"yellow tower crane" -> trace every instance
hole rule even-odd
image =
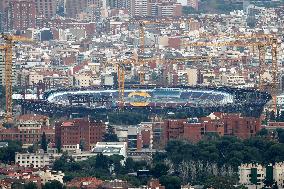
[[[8,35],[4,34],[0,34],[0,38],[1,38],[4,40],[5,44],[1,46],[0,45],[0,49],[4,51],[5,55],[4,57],[5,65],[5,83],[6,103],[6,112],[5,121],[8,122],[12,122],[13,118],[12,111],[13,111],[12,106],[12,72],[13,54],[13,50],[14,42],[20,41],[23,42],[31,41],[30,39],[19,36]]]
[[[181,24],[182,23],[186,23],[191,24],[189,23],[193,21],[192,20],[174,19],[165,19],[161,20],[147,20],[137,21],[133,21],[133,23],[138,23],[139,25],[139,32],[140,46],[139,51],[142,56],[144,55],[145,51],[145,27],[146,25],[155,24],[170,24],[177,23]],[[145,81],[145,74],[143,70],[141,70],[139,74],[140,85],[141,84],[143,85]],[[141,67],[142,68],[145,62],[144,58],[142,57],[143,58],[138,58],[138,61]]]
[[[127,65],[135,63],[135,60],[129,59],[131,60],[118,60],[120,61],[116,62],[117,68],[118,86],[118,95],[119,107],[122,108],[123,108],[124,104],[124,99],[125,83],[126,67]]]
[[[225,42],[191,42],[184,44],[183,45],[183,46],[196,47],[219,47],[224,46],[245,47],[257,47],[259,52],[259,88],[260,90],[264,90],[264,85],[263,81],[262,76],[265,71],[265,59],[266,47],[271,47],[272,63],[271,67],[272,73],[271,93],[273,98],[273,107],[275,111],[277,108],[276,99],[277,89],[277,85],[278,81],[277,76],[278,71],[277,70],[277,51],[278,43],[276,38],[271,38],[269,37],[262,41],[255,41],[251,42],[242,40],[231,41]]]

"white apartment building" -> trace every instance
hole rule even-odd
[[[223,74],[225,75],[221,75],[221,83],[222,85],[231,86],[244,86],[246,83],[244,77],[240,75],[231,75]]]
[[[130,0],[127,2],[131,5],[129,6],[130,10],[130,14],[133,16],[147,16],[148,12],[148,6],[149,0]]]
[[[279,188],[279,189],[283,189],[284,187],[284,162],[279,162],[281,163],[276,163],[273,165],[271,164],[267,166],[264,166],[260,164],[251,164],[253,163],[247,164],[243,164],[238,168],[239,170],[239,183],[244,185],[250,189],[259,189],[263,187],[264,185],[263,181],[266,179],[270,179],[276,181]]]
[[[89,75],[84,75],[76,74],[78,75],[74,75],[73,80],[73,82],[74,86],[79,87],[86,87],[91,86],[93,82],[93,78]]]
[[[239,168],[239,183],[244,185],[248,187],[248,188],[252,187],[253,188],[259,187],[259,188],[263,187],[263,183],[262,182],[265,178],[265,169],[262,165],[258,164],[242,164]],[[251,180],[255,180],[256,182],[254,185],[251,181]]]
[[[284,108],[284,94],[280,95],[276,97],[276,102],[277,106],[280,110],[281,112]]]
[[[19,166],[30,167],[40,168],[43,167],[48,166],[48,167],[53,165],[54,161],[61,156],[61,154],[53,153],[44,153],[44,151],[42,150],[40,150],[35,153],[19,153],[17,152],[15,156],[15,164],[16,162]]]

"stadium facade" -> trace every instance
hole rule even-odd
[[[171,112],[176,113],[184,113],[189,116],[197,115],[205,115],[214,112],[221,112],[240,113],[246,116],[250,116],[259,117],[266,103],[271,100],[271,96],[269,93],[251,89],[244,89],[221,87],[218,88],[198,87],[158,88],[154,87],[148,88],[126,89],[125,88],[123,109],[128,110],[132,112],[136,111],[146,113],[148,112],[152,114],[165,114]],[[53,114],[64,115],[76,112],[87,114],[109,112],[121,110],[121,104],[119,100],[118,90],[97,88],[89,89],[75,89],[59,89],[46,92],[41,100],[30,100],[24,99],[20,100],[23,109],[44,114]]]

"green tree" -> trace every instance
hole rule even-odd
[[[108,168],[109,164],[108,158],[102,154],[98,154],[96,157],[95,166],[96,169],[101,168],[103,169]]]
[[[282,111],[280,112],[279,121],[282,122],[284,121],[284,111]]]
[[[280,143],[284,143],[284,129],[276,129],[277,134],[278,138],[278,140]]]
[[[80,139],[79,149],[80,148],[83,152],[85,149],[85,140],[84,139]]]
[[[112,126],[108,126],[108,129],[106,133],[104,134],[103,139],[104,142],[117,142],[119,141],[117,136],[114,131],[114,128]]]
[[[271,121],[275,121],[276,120],[276,116],[274,111],[273,109],[270,113],[270,119]]]
[[[24,187],[24,184],[17,181],[15,182],[11,185],[11,189],[24,189],[25,185]]]
[[[234,184],[230,179],[230,178],[223,177],[219,176],[215,177],[212,177],[206,180],[204,184],[204,189],[210,188],[217,189],[225,189],[223,188],[230,189],[235,189]]]
[[[257,135],[262,136],[267,136],[268,134],[268,130],[266,128],[262,128],[257,134]]]
[[[47,149],[47,141],[45,132],[44,131],[41,137],[41,147],[46,153]]]
[[[125,162],[125,169],[127,173],[133,172],[135,167],[135,163],[132,158],[127,158]]]
[[[162,186],[165,186],[166,189],[176,189],[181,187],[181,179],[179,177],[175,176],[169,176],[165,175],[161,177],[159,178],[161,179],[159,179]]]
[[[31,182],[28,183],[27,182],[24,186],[24,189],[37,189],[37,185],[35,183]]]
[[[72,164],[74,161],[74,159],[65,152],[66,153],[63,153],[61,157],[59,159],[55,160],[54,164],[53,165],[53,169],[57,171],[66,171],[70,169],[71,162]]]
[[[15,161],[15,153],[17,152],[21,152],[22,150],[22,146],[21,142],[17,141],[5,141],[8,142],[8,147],[0,148],[0,161],[4,163],[10,163]]]
[[[56,143],[55,141],[56,145],[56,149],[59,151],[57,152],[61,152],[61,138],[59,137],[57,138],[56,139]]]
[[[164,175],[167,175],[169,169],[168,166],[164,165],[166,164],[161,163],[157,163],[152,169],[152,174],[155,178],[159,178]]]
[[[53,181],[50,181],[44,184],[45,185],[41,188],[44,189],[63,189],[64,188],[63,184],[56,180],[51,180]]]

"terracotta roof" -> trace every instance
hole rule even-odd
[[[63,122],[61,126],[74,126],[74,122],[70,121],[65,121],[67,122]]]
[[[100,186],[103,182],[103,181],[98,179],[94,177],[85,177],[83,178],[76,178],[72,180],[68,183],[67,182],[67,187],[74,187],[81,188],[83,184],[83,183],[87,183],[88,184],[83,186],[85,187],[89,186],[96,187]]]

